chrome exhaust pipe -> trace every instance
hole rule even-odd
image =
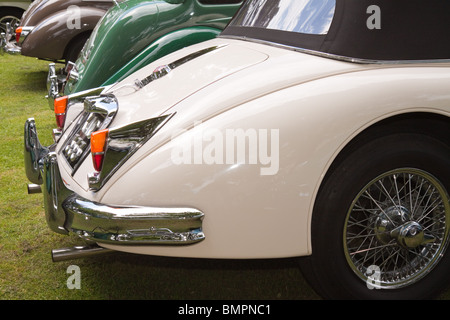
[[[112,252],[112,250],[95,245],[88,246],[77,246],[70,248],[53,249],[51,253],[53,262],[59,262],[69,260],[82,258],[89,257],[96,255]]]
[[[35,194],[40,193],[42,192],[41,187],[40,185],[36,184],[28,184],[27,187],[28,194]]]

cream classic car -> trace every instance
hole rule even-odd
[[[22,16],[25,11],[28,7],[33,1],[29,0],[0,0],[0,33],[7,33],[7,24],[14,28],[19,23]]]
[[[447,1],[428,1],[421,6],[410,6],[411,1],[289,0],[248,0],[218,38],[177,51],[154,62],[117,84],[104,88],[94,88],[83,96],[59,98],[54,104],[58,127],[54,145],[41,147],[33,118],[27,120],[25,126],[25,164],[31,192],[43,190],[48,227],[61,234],[75,233],[94,245],[54,251],[55,261],[110,250],[140,254],[184,257],[241,259],[299,257],[301,269],[313,287],[325,298],[404,299],[431,297],[449,284],[450,168],[450,44],[438,40],[449,38],[450,28],[446,20],[450,7]]]

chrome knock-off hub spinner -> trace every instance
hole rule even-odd
[[[392,206],[379,213],[374,223],[374,231],[378,240],[383,244],[388,244],[395,240],[400,247],[409,248],[414,248],[434,241],[434,237],[431,235],[426,233],[422,225],[416,221],[412,221],[410,212],[405,206]]]
[[[409,210],[402,206],[393,206],[381,211],[377,216],[374,222],[374,230],[377,238],[381,243],[386,244],[390,243],[393,238],[391,234],[397,228],[410,220],[410,214]]]

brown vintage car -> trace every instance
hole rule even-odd
[[[53,61],[75,61],[84,44],[90,35],[97,23],[106,12],[116,2],[111,0],[35,0],[24,13],[20,22],[20,26],[15,29],[15,39],[9,40],[10,35],[8,33],[14,32],[13,28],[9,28],[3,37],[4,49],[7,53],[18,54]]]

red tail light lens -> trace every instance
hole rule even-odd
[[[97,131],[92,133],[91,136],[91,151],[93,162],[94,167],[96,171],[100,172],[102,168],[106,147],[109,132],[108,128],[103,130]]]
[[[62,129],[64,125],[66,115],[66,111],[68,102],[68,98],[67,96],[63,96],[63,97],[56,98],[54,102],[54,109],[56,120],[57,128]]]
[[[22,27],[18,27],[17,29],[16,27],[16,42],[19,43],[20,38],[22,31]]]

